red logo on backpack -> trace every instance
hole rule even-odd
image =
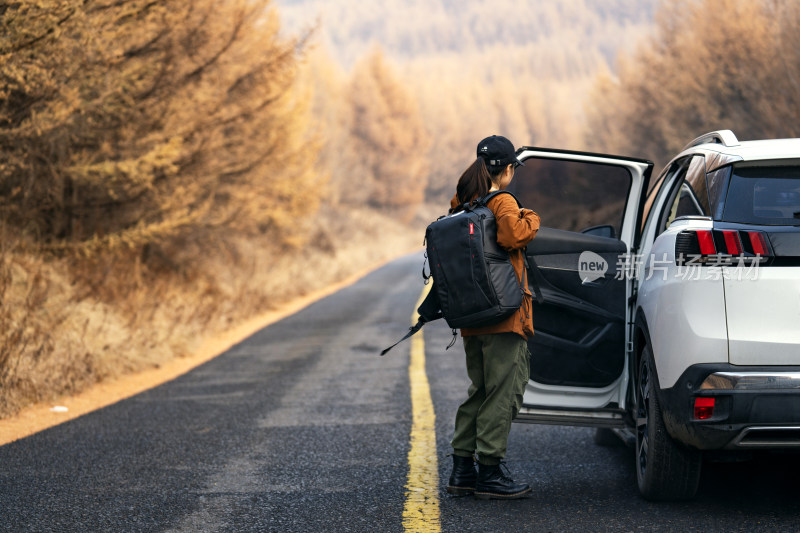
[[[470,222],[469,225],[469,234],[472,235],[474,234],[474,226],[472,222]]]

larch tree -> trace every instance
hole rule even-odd
[[[232,0],[222,3],[211,0],[22,0],[0,6],[0,161],[0,210],[4,221],[33,239],[53,249],[74,249],[88,254],[104,250],[140,250],[188,239],[201,242],[217,231],[272,232],[278,241],[291,242],[300,238],[296,220],[317,206],[314,190],[319,184],[312,168],[317,148],[307,142],[309,93],[295,84],[300,42],[278,37],[279,23],[267,0]]]
[[[347,104],[347,92],[349,79],[339,64],[332,59],[327,49],[321,45],[311,45],[302,75],[305,81],[313,90],[311,113],[314,118],[314,133],[321,140],[326,139],[330,142],[321,142],[317,165],[318,172],[327,180],[327,187],[318,193],[324,197],[326,205],[339,205],[345,201],[353,188],[351,182],[352,176],[349,168],[352,157],[348,142],[340,142],[351,135],[351,114]]]
[[[354,193],[361,191],[362,197],[354,196],[355,201],[363,201],[375,207],[397,209],[408,215],[423,201],[428,175],[428,164],[427,160],[429,140],[415,99],[389,64],[380,50],[375,49],[357,64],[353,71],[349,89],[349,105],[352,111],[351,136],[343,141],[351,144],[346,148],[351,152],[352,162],[349,168]]]

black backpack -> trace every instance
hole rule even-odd
[[[423,274],[426,284],[432,277],[433,286],[418,310],[419,320],[400,341],[382,351],[381,355],[420,330],[426,323],[443,317],[450,328],[455,329],[490,325],[506,318],[515,312],[522,304],[523,288],[517,278],[508,252],[497,244],[497,229],[494,214],[487,206],[488,202],[498,194],[509,194],[519,203],[512,193],[505,191],[495,191],[473,202],[461,205],[451,214],[441,217],[427,227],[425,236],[426,258],[430,266],[430,275]],[[533,283],[537,298],[541,302],[538,287]]]

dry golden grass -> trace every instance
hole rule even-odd
[[[63,259],[49,261],[6,248],[0,254],[2,273],[0,277],[0,418],[8,417],[28,405],[72,394],[112,378],[160,366],[173,359],[191,354],[207,339],[235,325],[293,299],[335,283],[368,266],[409,251],[421,244],[424,224],[400,225],[390,216],[365,209],[339,213],[324,213],[325,223],[315,230],[306,246],[291,249],[262,238],[231,236],[225,245],[196,256],[194,272],[164,271],[157,274],[134,261],[72,262]]]

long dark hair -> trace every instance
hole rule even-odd
[[[478,157],[464,172],[461,176],[458,181],[456,194],[459,204],[463,204],[484,196],[488,194],[492,186],[492,179],[501,173],[505,167],[501,166],[487,165],[483,157]]]

